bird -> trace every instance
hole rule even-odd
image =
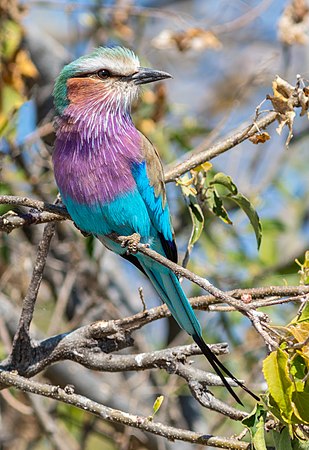
[[[100,47],[64,66],[55,82],[53,93],[56,116],[55,120],[56,136],[53,154],[54,175],[62,200],[75,224],[81,230],[98,238],[107,248],[131,262],[146,275],[180,327],[192,337],[230,393],[239,404],[243,404],[226,379],[224,373],[256,400],[260,399],[252,392],[225,367],[203,339],[201,326],[174,272],[148,256],[138,252],[129,252],[111,236],[126,236],[131,247],[139,241],[173,262],[177,262],[177,250],[166,195],[162,162],[155,147],[135,126],[131,114],[131,107],[143,85],[172,77],[169,73],[141,66],[138,58],[132,50],[120,46]]]

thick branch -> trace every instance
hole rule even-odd
[[[216,399],[208,390],[208,386],[219,386],[223,384],[218,376],[195,368],[188,359],[192,356],[200,354],[200,349],[195,345],[189,345],[171,348],[153,352],[125,355],[111,355],[104,352],[114,351],[119,343],[128,346],[133,341],[121,342],[121,332],[115,333],[115,329],[119,327],[120,320],[116,328],[115,321],[102,322],[100,326],[102,337],[98,337],[98,327],[96,323],[81,328],[70,333],[52,337],[39,342],[31,340],[29,348],[26,352],[28,359],[19,361],[17,366],[12,365],[9,359],[0,365],[0,370],[16,371],[21,375],[28,377],[33,376],[54,363],[63,360],[70,360],[81,364],[85,367],[95,370],[110,372],[139,371],[161,368],[170,374],[174,374],[184,379],[197,399],[202,405],[236,420],[242,419],[246,414]],[[210,346],[215,354],[227,353],[228,349],[227,344],[223,343]],[[7,300],[3,298],[0,304],[0,312],[5,317],[9,308],[6,304]],[[9,324],[11,333],[14,332],[15,327]],[[123,319],[126,325],[132,321]],[[230,380],[231,386],[236,384]],[[92,331],[97,336],[93,337]],[[111,333],[110,338],[107,333]]]
[[[68,389],[49,385],[26,379],[14,373],[2,371],[0,374],[0,382],[8,387],[13,386],[25,392],[29,392],[57,400],[74,406],[91,413],[105,420],[118,423],[140,429],[166,438],[173,441],[178,440],[215,447],[230,449],[246,450],[250,448],[250,444],[242,442],[234,438],[230,438],[209,436],[194,432],[165,425],[162,423],[152,421],[147,417],[139,416],[118,410],[113,409],[93,401],[80,395],[73,393]]]

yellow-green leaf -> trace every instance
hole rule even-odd
[[[293,384],[288,374],[288,354],[279,348],[277,350],[272,352],[263,362],[263,373],[268,385],[269,393],[275,403],[279,409],[282,416],[287,423],[291,423],[292,410],[291,399],[293,388]]]
[[[20,25],[12,20],[6,20],[2,25],[1,33],[3,37],[2,42],[2,48],[0,49],[3,56],[6,60],[13,58],[15,53],[20,45],[23,33]]]
[[[0,107],[3,114],[7,115],[13,112],[19,108],[24,102],[24,97],[17,91],[12,87],[10,85],[4,84],[1,91],[1,103]]]
[[[155,415],[157,413],[161,406],[164,400],[164,396],[162,394],[161,396],[157,397],[153,405],[153,415]]]
[[[305,392],[299,392],[295,391],[292,395],[292,403],[293,411],[295,415],[299,421],[299,423],[305,424],[309,425],[309,393]]]
[[[291,323],[298,323],[305,322],[309,322],[309,302],[307,302],[304,307],[302,311],[300,316],[295,318],[294,319]]]
[[[213,166],[211,162],[207,161],[203,163],[192,169],[192,171],[196,172],[200,172],[202,170],[205,172],[209,171]]]

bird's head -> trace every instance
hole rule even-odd
[[[141,67],[138,58],[131,50],[118,46],[116,47],[99,47],[91,53],[81,57],[64,67],[56,81],[53,94],[55,106],[57,114],[61,115],[68,106],[73,103],[82,108],[99,108],[103,107],[120,108],[130,108],[131,103],[137,95],[140,85],[172,77],[168,73],[157,70]]]

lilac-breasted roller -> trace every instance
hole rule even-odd
[[[57,117],[56,122],[56,139],[53,157],[55,178],[63,201],[72,218],[79,228],[96,236],[106,247],[131,261],[148,277],[160,297],[167,305],[176,321],[195,341],[234,398],[241,402],[221,372],[226,374],[256,399],[255,395],[230,373],[210,349],[203,339],[201,327],[176,275],[170,270],[141,253],[127,254],[126,249],[109,237],[112,233],[122,236],[140,235],[140,241],[176,263],[177,253],[166,197],[162,165],[157,151],[148,139],[135,128],[131,116],[131,104],[138,94],[140,85],[172,77],[166,72],[141,67],[138,58],[130,50],[120,47],[100,48],[82,57],[65,66],[56,81],[54,91],[54,100]]]

